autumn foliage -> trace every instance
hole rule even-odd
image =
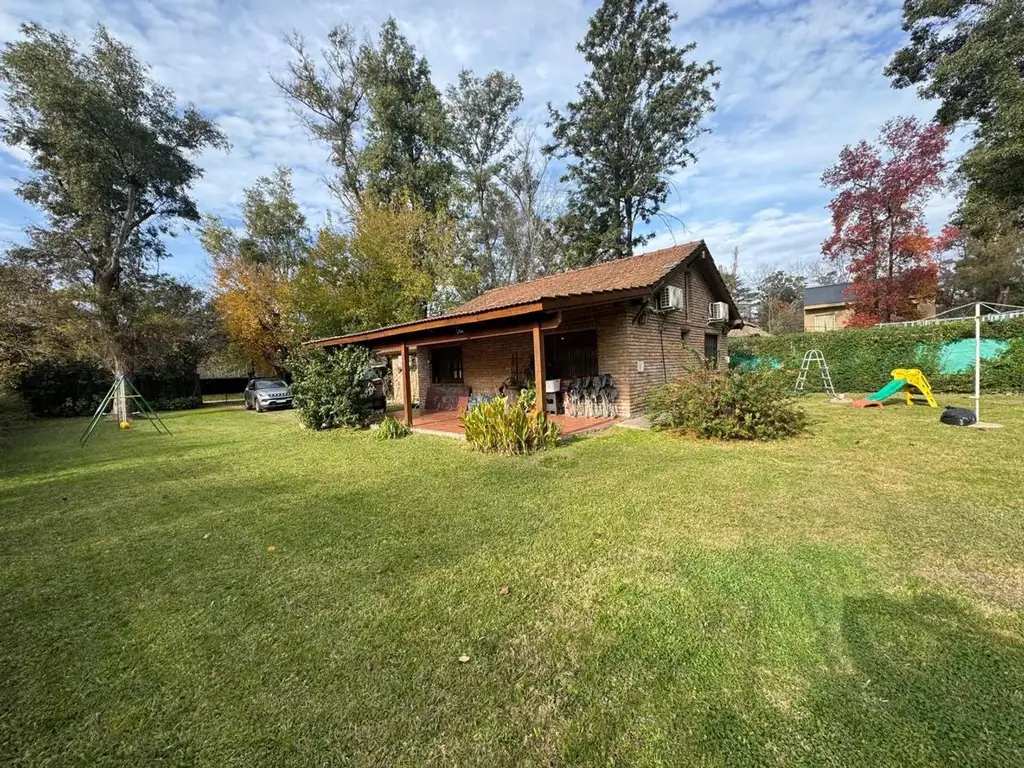
[[[292,321],[292,287],[286,275],[281,274],[272,264],[252,262],[240,257],[214,258],[215,297],[214,302],[229,338],[253,363],[259,371],[281,373],[286,353],[294,338],[294,325]]]
[[[848,294],[854,313],[849,325],[864,326],[901,319],[913,319],[919,316],[918,304],[933,300],[937,291],[937,257],[957,234],[948,228],[935,237],[928,232],[923,209],[929,198],[943,188],[946,163],[943,156],[948,144],[948,130],[937,124],[923,125],[913,118],[897,118],[884,124],[876,145],[865,141],[843,148],[837,163],[823,173],[822,183],[837,193],[830,204],[834,233],[822,244],[825,257],[848,270],[853,281]]]

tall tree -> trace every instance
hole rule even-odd
[[[496,70],[481,78],[463,69],[456,84],[446,90],[446,107],[452,129],[451,149],[456,160],[464,198],[468,204],[467,222],[473,233],[473,238],[480,264],[481,287],[485,289],[503,284],[500,257],[496,258],[501,232],[499,210],[507,200],[499,181],[515,160],[514,135],[518,119],[515,114],[523,99],[522,89],[515,77]]]
[[[496,267],[496,279],[499,285],[526,281],[558,270],[560,253],[553,226],[560,200],[556,182],[550,169],[550,156],[538,150],[540,146],[534,127],[525,127],[514,136],[512,160],[508,163],[501,176],[503,195],[496,213],[502,248]]]
[[[367,188],[382,204],[391,205],[409,196],[429,213],[445,210],[450,200],[454,170],[448,154],[450,131],[440,93],[431,80],[429,65],[424,57],[418,56],[412,44],[399,32],[397,23],[392,16],[383,24],[376,44],[366,43],[361,47],[358,70],[366,92],[368,115],[364,126],[366,143],[361,153],[360,165],[368,174]]]
[[[753,288],[738,270],[738,246],[734,252],[734,264],[731,270],[722,272],[722,277],[743,319],[749,324],[756,324],[758,320],[758,292],[755,285]]]
[[[997,303],[1018,305],[1024,303],[1024,233],[1016,220],[1006,220],[1002,222],[986,223],[983,237],[975,236],[969,229],[963,232],[959,242],[962,257],[954,263],[951,286],[957,297],[963,301],[985,301]]]
[[[340,170],[333,187],[351,214],[360,204],[364,191],[370,191],[376,200],[387,205],[409,197],[429,212],[445,210],[451,197],[455,170],[449,155],[451,133],[440,93],[431,80],[429,64],[400,32],[396,21],[390,17],[381,27],[378,39],[358,44],[352,27],[342,26],[333,29],[318,59],[299,35],[288,39],[294,54],[286,76],[273,78],[314,137],[330,144],[332,161]]]
[[[671,39],[672,24],[677,18],[664,0],[604,0],[590,21],[588,32],[577,48],[591,67],[586,79],[577,87],[578,99],[568,103],[564,114],[548,105],[554,142],[547,149],[561,158],[571,158],[562,180],[573,185],[561,226],[564,236],[577,244],[575,260],[586,264],[632,255],[634,247],[647,241],[653,234],[637,230],[638,221],[649,225],[667,199],[671,174],[697,160],[690,144],[702,133],[701,120],[713,107],[714,75],[720,70],[711,61],[699,63],[686,59],[697,45],[674,46]]]
[[[449,300],[449,291],[456,290],[455,298],[461,298],[464,291],[472,294],[474,286],[464,284],[464,278],[446,271],[452,262],[451,251],[459,248],[457,223],[448,216],[427,213],[409,202],[386,206],[366,196],[362,207],[356,211],[350,230],[340,231],[329,225],[322,227],[294,282],[294,299],[296,323],[303,338],[315,338],[378,327],[422,318],[430,308],[440,309]]]
[[[328,144],[330,148],[330,161],[338,170],[338,176],[330,182],[331,190],[348,210],[354,210],[360,203],[365,181],[360,169],[360,148],[356,136],[357,131],[361,132],[366,114],[366,89],[359,69],[360,49],[353,27],[340,24],[328,33],[327,45],[319,51],[319,57],[310,50],[304,38],[296,33],[286,38],[294,56],[287,65],[287,76],[270,75],[272,80],[291,106],[292,110],[313,138]]]
[[[754,302],[753,306],[758,325],[770,333],[785,333],[803,330],[803,293],[806,281],[804,277],[780,269],[763,272],[758,278],[753,293]]]
[[[223,319],[231,342],[244,351],[258,368],[283,372],[288,349],[294,339],[293,296],[292,281],[306,260],[309,246],[305,218],[295,200],[289,169],[279,167],[272,176],[259,178],[254,186],[244,191],[241,215],[244,232],[240,235],[219,217],[207,216],[200,227],[200,241],[213,262],[215,304]]]
[[[895,54],[886,71],[897,89],[918,85],[922,97],[940,101],[936,119],[948,128],[962,124],[972,125],[977,144],[964,155],[960,168],[969,184],[964,212],[969,226],[983,225],[992,215],[992,208],[1021,217],[1024,206],[1024,31],[1024,4],[1019,0],[904,0],[903,28],[910,33],[910,43]]]
[[[62,345],[59,330],[70,311],[69,302],[56,295],[44,271],[0,257],[0,317],[4,318],[0,326],[0,391],[14,386],[26,368],[51,353],[55,346]]]
[[[834,233],[822,244],[825,257],[847,265],[852,281],[853,314],[851,325],[870,325],[899,318],[910,319],[917,317],[917,302],[935,297],[938,268],[934,256],[948,245],[948,236],[930,236],[925,222],[924,206],[930,196],[943,188],[946,164],[943,155],[948,145],[948,130],[938,124],[922,125],[912,118],[897,118],[884,124],[876,146],[863,141],[841,151],[838,162],[822,174],[823,185],[837,193],[830,204]]]
[[[95,351],[115,375],[132,373],[135,362],[124,340],[132,335],[122,308],[127,277],[146,272],[154,255],[160,253],[160,238],[181,221],[199,221],[199,213],[189,191],[202,172],[193,157],[206,147],[227,148],[227,141],[215,124],[190,105],[179,111],[172,91],[154,81],[130,48],[113,38],[102,26],[96,30],[90,50],[83,52],[71,38],[32,24],[21,26],[22,39],[5,45],[0,57],[0,82],[6,85],[0,135],[6,143],[28,152],[31,176],[18,184],[17,195],[44,212],[46,224],[28,229],[30,247],[21,252],[22,258],[43,268],[64,284],[81,287],[79,300],[90,306],[100,348]],[[125,418],[127,408],[122,400],[118,409]]]

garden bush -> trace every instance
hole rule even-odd
[[[545,418],[543,414],[533,409],[535,395],[529,390],[522,394],[514,404],[510,404],[507,397],[496,397],[489,401],[477,403],[474,409],[462,415],[460,419],[464,429],[466,439],[473,448],[485,452],[491,452],[509,455],[524,454],[555,446],[559,435],[559,427]]]
[[[942,373],[941,354],[942,345],[966,339],[973,344],[974,322],[968,321],[914,326],[899,326],[836,330],[822,333],[800,333],[762,337],[728,338],[731,365],[747,366],[760,362],[776,365],[791,371],[798,370],[805,351],[819,348],[826,358],[836,390],[840,392],[872,392],[889,382],[894,368],[921,368],[935,392],[974,392],[973,366],[961,373]],[[1024,392],[1024,318],[982,324],[983,339],[1006,342],[1009,346],[997,359],[982,361],[982,391],[989,393],[1009,393]],[[821,391],[821,378],[814,367],[807,381],[807,391]]]
[[[149,402],[153,409],[159,411],[174,411],[194,409],[202,407],[203,403],[202,397],[196,396],[183,397],[161,398]]]
[[[368,349],[356,345],[329,351],[319,348],[300,348],[293,351],[288,360],[293,379],[292,383],[293,403],[302,424],[318,430],[336,427],[365,427],[372,413],[373,384],[365,376],[375,358]]]
[[[29,412],[36,416],[53,417],[73,417],[92,416],[114,381],[113,374],[94,361],[53,359],[39,362],[26,369],[20,379],[19,388]],[[161,371],[144,371],[131,378],[132,383],[156,410],[180,410],[202,406],[198,377],[194,362],[180,361],[175,365]]]
[[[409,435],[412,431],[403,423],[389,415],[384,417],[379,424],[375,433],[375,437],[382,440],[389,439],[397,439]]]
[[[28,411],[34,415],[48,417],[65,417],[92,416],[113,382],[112,375],[96,364],[88,361],[63,361],[53,360],[38,363],[27,369],[22,375],[19,387]]]
[[[657,428],[678,430],[704,438],[766,440],[794,436],[805,430],[807,421],[804,411],[797,406],[790,395],[791,384],[787,376],[775,370],[760,368],[743,372],[736,370],[721,372],[701,367],[651,392],[646,403],[647,416]]]

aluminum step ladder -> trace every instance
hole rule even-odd
[[[836,397],[828,366],[823,354],[820,350],[814,349],[806,352],[803,358],[801,367],[795,387],[795,392],[799,393],[803,393],[809,369],[812,362],[818,362],[825,392],[832,397]]]

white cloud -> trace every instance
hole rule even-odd
[[[676,39],[699,43],[694,56],[713,59],[722,68],[717,112],[708,120],[713,132],[698,141],[699,162],[677,174],[657,243],[705,238],[721,261],[738,245],[745,270],[769,263],[787,264],[815,258],[830,227],[819,177],[845,144],[874,136],[884,119],[904,113],[930,118],[933,108],[908,91],[893,91],[881,71],[900,40],[900,0],[757,0],[677,0]],[[572,97],[585,65],[574,44],[582,38],[595,3],[581,0],[520,0],[514,3],[482,3],[477,0],[393,0],[389,3],[352,0],[343,5],[325,0],[299,0],[294,2],[223,0],[65,0],[60,3],[8,0],[0,12],[0,35],[10,41],[20,21],[34,19],[86,41],[95,23],[104,23],[152,65],[155,76],[217,119],[234,145],[230,154],[208,153],[201,158],[206,174],[195,190],[203,211],[232,215],[244,188],[278,164],[291,165],[300,201],[315,222],[332,203],[323,183],[327,150],[307,138],[270,81],[269,71],[280,71],[288,55],[282,36],[296,29],[317,44],[333,24],[346,23],[374,31],[389,13],[429,61],[439,88],[454,80],[460,68],[510,70],[521,80],[527,99],[522,116],[542,124],[548,100],[560,106]],[[171,270],[202,280],[205,262],[193,237],[187,234],[170,244],[177,257]],[[9,185],[0,186],[0,219],[8,229],[23,224],[24,209],[11,203]],[[0,153],[0,174],[12,176],[23,155]],[[948,212],[950,201],[935,201],[928,209],[934,225]]]

